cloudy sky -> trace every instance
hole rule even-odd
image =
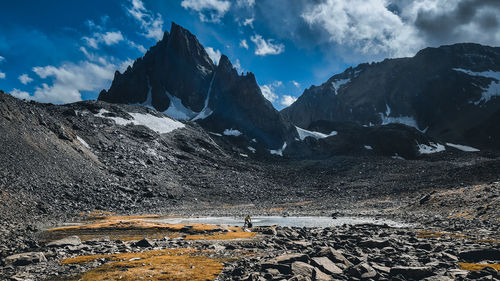
[[[43,102],[64,103],[96,98],[100,90],[109,86],[115,70],[123,70],[163,36],[163,30],[169,30],[172,21],[185,27],[195,34],[216,62],[221,54],[226,54],[240,71],[250,71],[255,73],[264,95],[279,109],[289,105],[310,85],[322,83],[335,73],[362,62],[378,61],[387,57],[413,56],[420,48],[460,42],[473,42],[496,46],[500,45],[500,1],[496,0],[232,0],[73,0],[17,0],[3,2],[0,11],[0,89],[19,97]]]

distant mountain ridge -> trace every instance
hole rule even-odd
[[[500,56],[500,48],[484,46],[476,44],[457,44],[423,49],[411,58],[387,59],[378,63],[362,64],[333,76],[324,84],[307,88],[295,103],[281,111],[284,118],[299,127],[307,128],[316,121],[351,122],[366,126],[401,123],[414,127],[432,136],[443,140],[467,143],[479,146],[500,148]]]
[[[282,154],[303,155],[292,149],[299,147],[301,151],[311,151],[293,143],[304,141],[299,135],[308,129],[313,135],[319,133],[333,139],[321,145],[321,151],[338,153],[343,148],[351,150],[354,142],[341,141],[342,137],[329,135],[330,132],[314,132],[314,125],[318,122],[333,122],[327,128],[343,130],[349,128],[346,132],[351,140],[357,137],[365,139],[374,131],[361,128],[398,123],[415,128],[422,134],[427,134],[428,138],[411,133],[402,127],[392,127],[391,132],[400,131],[399,143],[408,141],[414,148],[404,150],[409,158],[418,155],[420,141],[425,140],[426,145],[437,141],[463,144],[486,148],[500,149],[500,101],[500,48],[483,46],[476,44],[460,44],[423,49],[411,58],[388,59],[377,63],[364,63],[335,75],[322,85],[309,87],[295,103],[279,112],[272,105],[263,95],[253,73],[239,75],[227,56],[222,55],[217,66],[210,58],[204,48],[193,34],[173,22],[170,32],[166,32],[161,40],[122,74],[117,72],[109,90],[100,92],[99,100],[110,102],[148,106],[175,118],[197,122],[206,130],[216,135],[227,134],[245,139],[246,143],[237,141],[246,148],[249,144]],[[364,145],[358,143],[356,149],[363,149]],[[335,143],[335,139],[342,143],[345,147]],[[375,129],[385,134],[390,131]],[[361,127],[355,130],[354,123]],[[327,147],[337,147],[333,151]]]

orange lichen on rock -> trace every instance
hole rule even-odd
[[[207,251],[201,251],[193,249],[171,249],[167,250],[160,250],[137,253],[128,253],[109,255],[84,256],[63,260],[62,264],[84,263],[103,258],[109,262],[91,270],[78,277],[78,280],[90,280],[94,281],[105,280],[138,280],[142,279],[149,280],[213,280],[219,275],[223,268],[222,264],[219,260],[207,257]]]
[[[481,270],[487,267],[490,267],[498,271],[500,271],[500,264],[485,264],[467,263],[459,263],[461,269],[466,270],[474,271],[479,270]]]

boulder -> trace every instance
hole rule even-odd
[[[41,252],[29,252],[25,253],[22,253],[9,256],[4,259],[5,265],[24,266],[41,262],[46,262],[47,260],[43,253]]]
[[[317,256],[323,257],[327,257],[332,261],[339,267],[342,269],[344,269],[350,266],[354,265],[348,260],[344,256],[341,252],[334,249],[330,247],[325,247],[320,249],[321,250],[317,252]]]
[[[371,240],[366,240],[359,242],[359,244],[361,247],[368,248],[376,248],[380,249],[391,246],[390,242],[387,240],[383,240],[369,239]]]
[[[57,247],[74,246],[78,246],[82,244],[82,243],[79,237],[77,236],[70,236],[59,240],[53,241],[47,244],[48,247]]]
[[[262,263],[261,266],[261,271],[272,269],[273,270],[277,270],[282,274],[291,274],[292,272],[291,268],[290,266],[285,264],[269,263]]]
[[[365,279],[370,278],[377,276],[377,273],[371,266],[364,262],[361,263],[355,266],[347,268],[344,273],[346,273],[353,277]]]
[[[334,263],[327,257],[315,257],[311,259],[313,264],[319,268],[323,271],[329,274],[342,274],[343,271]]]
[[[500,260],[500,249],[494,249],[490,248],[488,249],[480,249],[465,251],[459,253],[459,258],[466,261],[474,262],[486,260]]]
[[[417,280],[425,278],[434,275],[433,270],[429,267],[413,267],[399,266],[395,266],[397,267],[392,267],[390,271],[390,274],[394,276],[399,275],[401,275],[408,279],[417,279]]]
[[[298,261],[307,262],[309,259],[308,255],[299,253],[294,253],[292,254],[287,254],[279,256],[269,261],[269,263],[292,264],[291,263]]]
[[[152,243],[146,238],[143,238],[143,239],[136,242],[132,244],[132,246],[137,247],[145,248],[149,247],[153,247]]]
[[[317,281],[331,281],[334,279],[331,276],[323,272],[317,268],[315,268],[313,273],[314,275],[314,280]]]
[[[313,273],[315,269],[314,267],[306,263],[299,261],[297,261],[291,264],[293,265],[291,266],[293,274],[296,276],[301,276],[311,278],[313,278]]]

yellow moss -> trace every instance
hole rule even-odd
[[[466,270],[474,271],[484,269],[482,268],[489,267],[496,269],[494,270],[500,271],[500,264],[484,264],[466,263],[459,263],[461,269]]]
[[[209,235],[204,234],[198,235],[189,235],[184,238],[187,240],[220,240],[241,239],[246,239],[254,237],[258,234],[257,233],[251,232],[243,232],[239,231],[241,232],[231,232],[217,233]]]
[[[109,255],[84,256],[63,260],[62,264],[84,263],[103,258],[109,262],[89,271],[78,277],[78,280],[86,281],[115,280],[138,280],[142,279],[155,281],[156,280],[213,280],[219,275],[224,266],[218,260],[206,257],[207,251],[201,251],[193,249],[171,249],[167,250],[160,250],[137,253],[128,253]]]

